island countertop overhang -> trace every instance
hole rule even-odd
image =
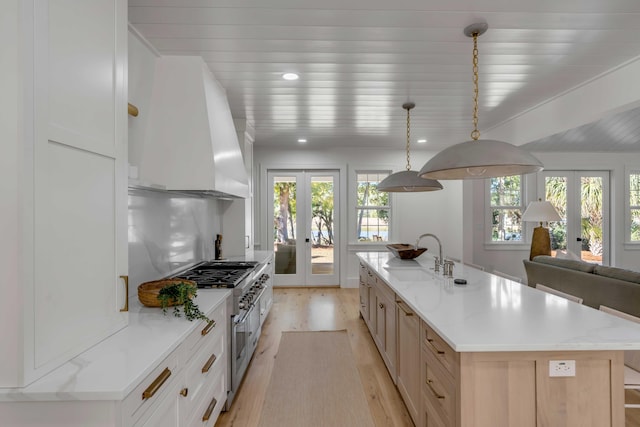
[[[640,326],[586,306],[567,301],[513,281],[460,264],[455,265],[453,278],[464,278],[469,282],[465,285],[454,285],[453,280],[433,271],[433,257],[426,253],[415,260],[401,260],[386,252],[357,252],[358,259],[371,269],[423,320],[431,327],[457,352],[551,351],[640,350]]]

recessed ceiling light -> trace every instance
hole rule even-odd
[[[422,139],[418,139],[417,142],[418,143],[426,143],[427,141],[427,139],[423,138]]]
[[[297,80],[299,77],[299,75],[295,73],[284,73],[283,75],[282,73],[282,78],[286,80]]]
[[[297,142],[302,143],[306,143],[307,141],[307,139],[303,138],[299,138],[297,141]]]

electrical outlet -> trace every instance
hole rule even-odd
[[[576,375],[576,371],[575,360],[550,360],[549,363],[549,377],[573,377]]]

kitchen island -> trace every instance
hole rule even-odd
[[[426,253],[416,260],[401,260],[386,252],[357,253],[361,263],[361,312],[380,350],[417,425],[486,426],[539,426],[543,425],[582,426],[624,426],[623,350],[640,349],[640,326],[500,277],[460,264],[455,264],[453,277],[466,279],[467,285],[454,285],[453,280],[433,271],[434,259]],[[390,307],[389,297],[392,293],[396,307]]]

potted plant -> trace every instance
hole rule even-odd
[[[173,307],[173,314],[177,317],[181,317],[183,313],[187,320],[192,321],[195,319],[200,319],[209,322],[210,320],[199,308],[197,304],[192,299],[197,296],[197,287],[194,281],[178,279],[166,279],[156,281],[143,283],[138,288],[138,295],[139,299],[143,305],[153,307],[161,307],[166,316],[169,307]],[[180,308],[182,305],[182,313]]]

